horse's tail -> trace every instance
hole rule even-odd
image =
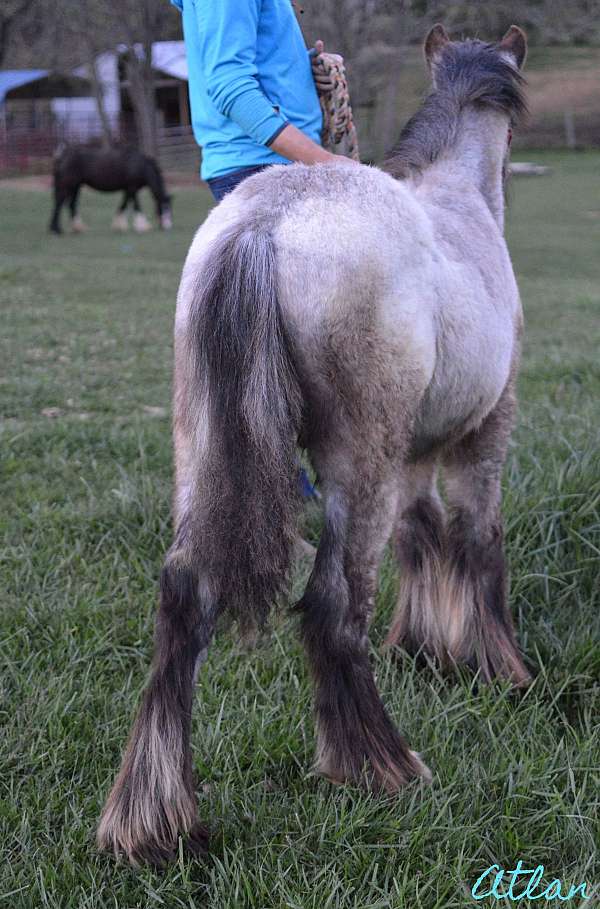
[[[265,226],[238,226],[215,242],[194,283],[195,291],[182,349],[186,365],[188,426],[202,436],[203,451],[196,452],[199,475],[195,478],[191,520],[180,523],[182,536],[192,535],[192,546],[216,590],[220,610],[229,612],[245,631],[260,624],[287,584],[300,502],[296,443],[299,425],[301,395],[289,340],[277,295],[276,255],[273,238]]]

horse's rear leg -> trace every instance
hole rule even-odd
[[[396,546],[402,573],[398,609],[388,636],[388,644],[401,644],[413,652],[420,649],[436,658],[443,668],[462,663],[479,670],[486,682],[495,677],[510,679],[515,685],[525,685],[530,680],[517,646],[507,599],[507,583],[501,511],[501,475],[513,421],[514,402],[511,389],[507,389],[500,402],[479,428],[449,450],[444,457],[445,483],[451,519],[446,521],[435,487],[433,469],[430,476],[430,488],[416,486],[419,495],[402,511],[396,531]]]
[[[369,484],[364,477],[352,484],[353,491],[321,478],[324,483],[325,523],[314,569],[300,604],[302,635],[315,684],[315,709],[317,732],[316,770],[335,782],[351,781],[368,783],[376,788],[393,791],[418,776],[429,777],[429,772],[416,753],[409,749],[386,712],[376,687],[368,654],[368,623],[374,604],[379,562],[393,522],[396,495],[395,482]]]
[[[85,232],[87,228],[78,213],[77,208],[81,187],[79,184],[73,191],[69,200],[69,206],[71,217],[71,229],[77,233]]]
[[[161,600],[156,622],[155,649],[152,675],[136,719],[117,779],[105,807],[98,831],[98,843],[101,848],[124,854],[135,864],[145,861],[160,865],[176,854],[178,835],[188,836],[192,847],[202,851],[206,845],[206,831],[197,821],[190,746],[189,742],[193,692],[196,676],[213,636],[216,613],[216,579],[202,565],[202,558],[198,550],[198,510],[193,504],[193,476],[198,467],[200,452],[178,417],[175,422],[175,497],[174,501],[175,541],[167,556],[161,578]],[[175,414],[179,414],[187,406],[181,381],[176,382]]]
[[[135,215],[134,213],[133,227],[135,231],[139,233],[149,232],[152,228],[151,225],[141,209],[139,202],[137,193],[132,194]]]
[[[57,234],[62,233],[60,222],[60,215],[62,207],[67,199],[69,194],[67,189],[62,186],[55,183],[54,192],[54,207],[49,226],[49,230]]]
[[[447,536],[447,598],[453,611],[462,616],[462,658],[479,669],[484,680],[488,681],[496,677],[508,679],[519,687],[531,681],[517,644],[512,618],[508,604],[508,580],[503,541],[503,521],[501,511],[501,477],[513,423],[515,404],[513,390],[509,386],[495,408],[477,431],[471,433],[449,452],[444,461],[446,489],[450,513]]]
[[[199,574],[184,540],[176,540],[162,571],[160,604],[156,624],[153,670],[134,724],[120,770],[104,809],[98,829],[98,845],[102,849],[125,855],[134,864],[145,862],[160,866],[176,856],[179,836],[186,837],[193,851],[205,851],[208,833],[198,822],[192,770],[190,739],[193,688],[198,670],[205,657],[214,632],[215,608],[209,577]]]
[[[401,570],[397,608],[386,639],[386,646],[401,645],[413,655],[422,649],[446,662],[448,643],[453,634],[453,616],[446,616],[444,598],[446,517],[437,488],[437,466],[435,458],[418,464],[405,465],[394,532],[394,546]]]
[[[112,221],[112,230],[119,232],[126,232],[129,228],[128,220],[126,210],[130,200],[130,195],[126,190],[123,195],[121,203]]]

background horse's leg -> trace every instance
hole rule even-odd
[[[369,658],[368,623],[374,604],[379,563],[393,523],[397,493],[397,478],[393,473],[375,479],[362,472],[341,483],[321,464],[317,464],[325,501],[325,524],[314,567],[305,593],[299,604],[302,636],[315,684],[315,709],[317,732],[316,769],[334,782],[361,781],[391,792],[418,776],[429,777],[429,772],[416,753],[409,749],[386,712],[376,687]]]
[[[68,196],[68,190],[61,185],[57,185],[55,181],[54,194],[54,207],[53,212],[49,226],[49,230],[58,234],[63,233],[60,224],[60,214],[62,207]]]
[[[519,651],[507,599],[508,590],[507,575],[503,544],[503,522],[501,512],[501,477],[511,431],[514,423],[515,400],[513,388],[509,385],[496,406],[477,431],[471,433],[449,451],[444,460],[445,484],[451,517],[448,527],[446,597],[450,613],[456,615],[461,626],[462,644],[460,657],[474,664],[486,681],[496,677],[508,679],[518,686],[526,685],[531,679]]]
[[[133,193],[132,195],[135,214],[133,224],[135,231],[141,233],[150,231],[152,228],[150,223],[142,211],[139,202],[137,193]]]
[[[113,230],[120,232],[126,232],[129,227],[126,210],[130,200],[130,195],[128,191],[125,191],[123,195],[121,203],[113,219],[111,226]]]
[[[78,200],[81,188],[81,183],[72,191],[69,201],[69,206],[71,217],[71,228],[75,233],[83,232],[87,229],[77,211]]]

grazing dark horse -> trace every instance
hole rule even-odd
[[[131,148],[98,149],[81,146],[68,146],[57,155],[54,167],[54,208],[49,229],[56,233],[61,233],[60,214],[63,205],[68,202],[74,231],[81,231],[85,229],[77,211],[78,198],[82,184],[103,192],[123,191],[123,199],[113,221],[113,229],[126,231],[128,226],[126,212],[127,207],[131,201],[135,212],[134,227],[139,232],[150,230],[150,225],[141,211],[137,194],[146,185],[155,197],[157,215],[161,229],[170,229],[172,225],[171,210],[171,198],[166,191],[161,171],[155,160]]]
[[[522,316],[520,299],[504,236],[504,185],[512,125],[525,108],[520,70],[526,51],[526,36],[514,26],[497,45],[477,41],[451,42],[441,26],[433,28],[424,44],[434,89],[401,134],[399,148],[383,170],[347,163],[272,167],[246,180],[216,207],[196,235],[184,266],[175,319],[174,425],[175,458],[174,539],[163,566],[152,674],[98,830],[98,844],[137,863],[176,858],[180,835],[201,850],[207,833],[197,820],[190,735],[194,686],[220,617],[227,613],[247,628],[261,621],[285,590],[297,532],[298,504],[296,444],[305,447],[317,472],[323,496],[324,526],[311,576],[296,612],[315,688],[316,764],[320,773],[334,782],[364,783],[387,793],[430,774],[421,757],[403,739],[381,701],[369,657],[369,622],[374,608],[379,564],[390,537],[401,569],[401,591],[388,642],[429,655],[444,668],[466,663],[486,682],[498,678],[520,687],[529,683],[508,603],[501,509],[501,477],[514,418]],[[444,499],[438,490],[438,473],[444,478]]]

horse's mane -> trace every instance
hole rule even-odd
[[[518,121],[527,111],[523,92],[524,80],[520,72],[503,57],[497,46],[476,40],[469,40],[460,43],[449,43],[443,49],[438,60],[434,63],[435,87],[416,114],[410,119],[401,132],[398,144],[382,167],[395,178],[405,178],[428,167],[446,150],[456,142],[459,113],[465,106],[473,103],[507,113],[513,122]]]

